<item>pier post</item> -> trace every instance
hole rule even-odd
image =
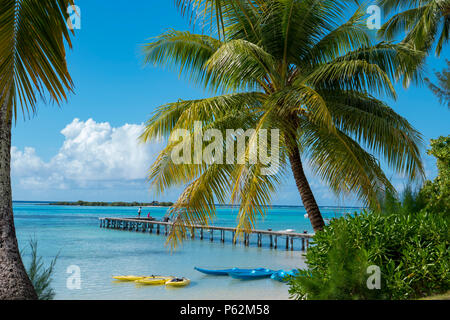
[[[302,251],[305,251],[305,238],[302,238]]]
[[[195,239],[195,229],[193,226],[191,229],[191,239]]]
[[[224,230],[221,230],[221,240],[223,244],[225,241],[225,234]]]
[[[259,232],[258,235],[258,247],[262,247],[262,236]]]
[[[277,249],[277,244],[278,236],[275,236],[275,249]]]
[[[200,228],[200,240],[203,240],[204,236],[203,235],[203,228]]]
[[[160,232],[160,226],[161,225],[157,224],[157,233],[159,236]]]
[[[210,231],[210,241],[213,242],[213,229],[208,230]]]
[[[286,236],[286,250],[290,249],[289,248],[289,236]]]
[[[293,251],[294,250],[293,243],[294,238],[292,236],[290,240],[291,244],[290,242],[291,247],[291,251]]]
[[[270,248],[273,248],[273,235],[271,234],[269,235],[270,239]]]

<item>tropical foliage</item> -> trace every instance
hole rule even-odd
[[[29,265],[27,269],[27,273],[36,291],[39,300],[51,300],[54,298],[55,294],[54,290],[51,288],[52,276],[54,272],[54,268],[58,257],[54,258],[46,268],[42,259],[43,258],[38,256],[38,243],[36,239],[30,239],[29,244],[31,251],[31,257]]]
[[[302,270],[299,276],[292,279],[290,285],[290,293],[294,299],[413,299],[445,292],[450,289],[450,253],[449,218],[424,211],[413,213],[402,214],[403,209],[398,212],[368,213],[333,220],[323,231],[315,235],[313,243],[306,254],[306,259],[309,270]],[[380,289],[369,289],[367,283],[371,274],[366,267],[373,265],[379,267],[381,272]]]
[[[378,0],[380,5],[384,8],[385,15],[396,13],[382,27],[378,33],[387,40],[391,40],[406,33],[405,42],[413,44],[420,50],[427,51],[431,51],[433,45],[436,45],[435,53],[439,56],[449,39],[450,27],[450,0]]]
[[[445,136],[431,141],[431,148],[428,152],[429,155],[433,155],[437,159],[438,175],[434,181],[427,181],[420,193],[426,206],[426,210],[437,214],[441,213],[450,216],[450,136]]]
[[[60,103],[67,99],[67,92],[72,91],[73,85],[66,63],[66,57],[65,44],[71,47],[70,31],[67,27],[66,22],[68,18],[67,7],[74,2],[69,0],[35,1],[31,0],[1,0],[0,27],[0,70],[1,74],[0,81],[0,105],[6,105],[16,118],[19,105],[24,113],[36,112],[35,106],[39,98],[43,98],[46,91],[51,100]]]
[[[365,203],[376,204],[378,190],[393,190],[393,186],[383,172],[375,156],[382,158],[390,167],[412,179],[422,177],[423,170],[419,153],[420,135],[408,122],[375,96],[383,94],[389,97],[396,97],[393,80],[401,79],[406,83],[419,80],[424,54],[411,48],[409,44],[375,43],[367,31],[364,8],[357,8],[351,18],[347,17],[349,7],[348,2],[303,0],[241,1],[231,0],[195,2],[215,5],[215,12],[220,12],[223,35],[218,39],[208,35],[172,30],[157,37],[145,46],[146,63],[167,67],[177,70],[191,80],[221,95],[210,98],[170,103],[159,107],[147,124],[142,140],[167,137],[177,129],[185,129],[194,134],[196,121],[200,121],[204,129],[215,128],[225,134],[227,129],[255,129],[249,141],[255,141],[263,129],[280,129],[280,170],[269,175],[262,175],[264,165],[259,161],[255,164],[225,164],[209,163],[177,165],[171,161],[171,153],[178,147],[178,142],[169,142],[152,167],[149,178],[159,193],[174,185],[189,184],[173,208],[176,222],[170,237],[174,245],[187,235],[185,226],[193,223],[208,224],[214,217],[216,199],[222,203],[231,198],[234,203],[239,203],[238,226],[241,230],[252,228],[258,216],[263,215],[273,193],[290,167],[314,229],[321,230],[324,224],[304,172],[301,157],[307,157],[313,170],[338,195],[354,193]],[[251,156],[250,148],[246,147],[244,158],[248,160]]]
[[[447,68],[440,72],[436,72],[435,75],[438,81],[436,85],[428,78],[424,78],[429,87],[432,91],[438,98],[441,104],[446,105],[450,108],[450,61],[446,60],[447,64]]]

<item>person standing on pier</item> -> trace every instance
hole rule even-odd
[[[139,207],[138,212],[138,216],[140,219],[142,208],[143,207]]]

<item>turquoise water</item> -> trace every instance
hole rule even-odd
[[[99,228],[98,217],[136,217],[137,208],[123,207],[81,207],[22,204],[15,203],[14,208],[16,229],[20,247],[24,249],[24,263],[28,264],[29,258],[28,240],[33,237],[38,240],[38,252],[46,264],[59,254],[51,287],[56,291],[56,299],[288,299],[288,287],[281,283],[268,279],[247,282],[224,277],[212,277],[200,274],[194,270],[194,266],[213,268],[228,268],[235,267],[248,268],[265,267],[273,269],[288,269],[305,267],[302,251],[271,250],[265,242],[261,249],[255,246],[245,247],[241,245],[233,246],[228,240],[224,245],[220,241],[198,240],[188,240],[174,252],[170,252],[165,244],[165,237],[161,235],[103,229]],[[293,229],[298,232],[311,231],[308,219],[304,217],[305,212],[303,208],[293,207],[276,207],[269,210],[266,218],[258,222],[257,228],[278,230]],[[190,278],[192,282],[189,287],[174,289],[158,286],[139,287],[132,283],[112,283],[111,275],[148,275],[155,274],[181,276]],[[217,218],[214,224],[224,226],[235,226],[237,209],[224,207],[217,210]],[[68,289],[67,281],[71,274],[67,272],[68,267],[76,265],[80,269],[81,289]],[[357,209],[333,208],[322,208],[325,218],[330,218],[355,211]],[[150,213],[153,217],[162,218],[166,212],[166,208],[143,208],[143,217]],[[299,248],[300,243],[294,243],[294,247]]]

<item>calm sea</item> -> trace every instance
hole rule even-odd
[[[165,237],[160,235],[102,229],[99,228],[98,217],[133,217],[137,215],[137,208],[129,207],[88,207],[56,206],[39,203],[14,203],[15,221],[19,245],[23,251],[24,263],[29,264],[29,239],[34,238],[38,240],[38,252],[46,265],[58,255],[52,286],[56,293],[56,299],[285,299],[289,298],[287,285],[268,279],[247,282],[226,277],[210,277],[196,272],[193,268],[197,266],[215,269],[236,267],[247,268],[264,267],[274,269],[288,269],[305,267],[302,251],[271,250],[265,242],[263,248],[259,248],[254,245],[247,247],[241,245],[233,246],[230,242],[190,240],[185,241],[182,247],[171,253],[166,245]],[[293,229],[298,232],[312,231],[303,207],[275,207],[270,209],[266,217],[258,221],[257,228],[278,230]],[[170,275],[190,278],[192,282],[189,287],[174,289],[158,286],[139,287],[132,283],[113,283],[111,275],[133,275]],[[222,207],[217,210],[217,218],[213,224],[223,226],[235,226],[237,209],[229,207]],[[353,213],[360,210],[356,208],[345,208],[323,207],[322,211],[325,218],[339,217],[346,213]],[[80,269],[81,289],[74,289],[66,285],[72,274],[67,271],[72,265]],[[143,217],[150,213],[152,217],[162,218],[168,209],[162,208],[143,208]],[[301,243],[294,243],[298,249]]]

